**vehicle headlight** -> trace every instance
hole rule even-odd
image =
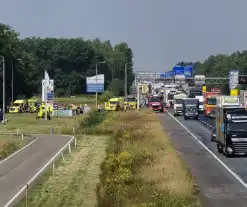
[[[185,113],[185,115],[188,115],[188,113]]]

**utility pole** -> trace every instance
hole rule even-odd
[[[95,73],[96,77],[96,89],[95,93],[96,97],[96,111],[98,107],[98,99],[97,101],[98,97],[98,87],[97,89],[98,85],[98,78],[97,80],[98,72],[98,65],[100,64],[104,64],[107,62],[105,61],[101,61],[103,62],[98,62],[96,65],[96,75]]]
[[[3,112],[2,110],[3,116],[3,123],[5,123],[5,60],[4,56],[0,55],[1,59],[2,57],[3,72],[3,98],[2,96],[3,100]]]
[[[127,69],[128,63],[125,63],[125,91],[124,89],[125,98],[127,98],[127,82],[128,78],[127,75],[128,77]]]
[[[135,80],[137,84],[136,83],[137,91],[137,111],[139,111],[140,105],[140,96],[139,83],[136,79],[135,77]]]
[[[11,83],[12,87],[11,85],[12,91],[12,105],[14,101],[14,61],[12,61],[12,82]],[[21,61],[21,59],[17,59],[17,61]]]

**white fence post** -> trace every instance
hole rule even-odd
[[[25,206],[28,207],[28,183],[26,186],[26,192],[24,193],[26,193]]]
[[[61,154],[63,162],[65,162],[64,156],[62,152]]]
[[[75,137],[74,139],[74,143],[75,149],[77,145],[77,141]]]
[[[75,128],[73,126],[73,134],[75,134]]]
[[[17,136],[19,133],[19,129],[17,129]]]
[[[68,145],[69,151],[70,154],[71,152],[71,144]]]
[[[54,175],[55,172],[55,163],[53,163],[52,166],[52,171]]]
[[[22,132],[22,136],[21,134],[22,142],[24,140],[24,136]]]

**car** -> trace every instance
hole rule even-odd
[[[216,129],[215,127],[212,131],[211,136],[211,141],[215,141],[216,139]]]
[[[209,113],[208,115],[210,119],[215,119],[215,109],[210,112]]]

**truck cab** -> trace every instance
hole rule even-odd
[[[191,119],[198,119],[199,117],[199,100],[195,98],[184,98],[183,101],[183,112],[184,118],[185,120],[193,118]]]
[[[236,155],[247,155],[247,111],[244,107],[240,106],[239,97],[227,96],[222,96],[217,99],[216,114],[216,140],[218,152],[223,153],[226,157],[230,157]]]
[[[203,105],[203,96],[195,96],[195,99],[196,97],[199,101],[199,111],[202,115],[203,113],[204,108]]]
[[[187,96],[185,93],[180,93],[175,95],[174,96],[174,116],[181,115],[183,114],[183,99],[188,97]]]
[[[214,91],[216,92],[205,92],[204,95],[203,100],[204,104],[203,102],[204,108],[203,106],[204,111],[204,115],[207,117],[209,117],[210,112],[215,109],[216,105],[216,100],[218,96],[220,96],[221,93],[218,91]]]

